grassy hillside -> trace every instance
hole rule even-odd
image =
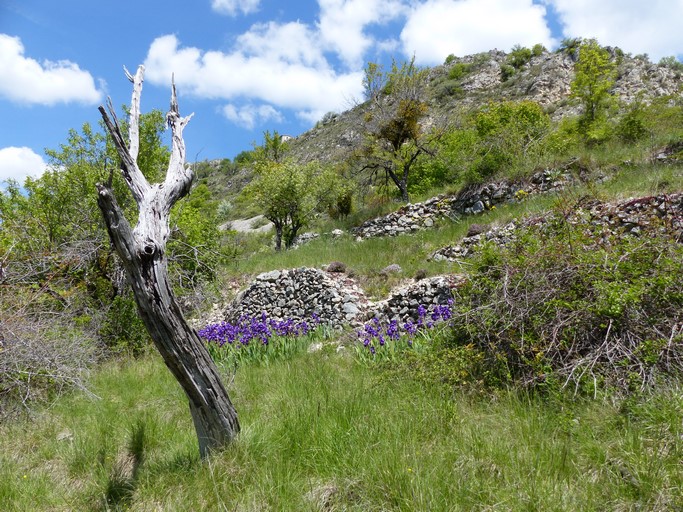
[[[305,227],[321,237],[295,249],[275,251],[271,235],[217,231],[220,222],[262,213],[263,205],[239,192],[268,167],[254,165],[268,148],[256,148],[236,160],[196,163],[199,184],[174,213],[169,255],[174,283],[184,311],[200,328],[258,273],[282,268],[321,267],[337,260],[373,300],[419,275],[466,274],[466,284],[456,290],[449,320],[398,340],[375,333],[371,353],[355,330],[322,329],[300,339],[281,338],[247,347],[209,345],[238,412],[243,431],[231,446],[201,462],[186,399],[150,344],[92,205],[70,205],[69,221],[92,230],[84,240],[62,225],[49,238],[36,220],[45,206],[63,207],[56,194],[79,182],[85,189],[103,166],[65,168],[34,184],[35,194],[0,193],[0,315],[0,511],[58,510],[318,510],[682,510],[683,398],[680,375],[683,368],[683,253],[680,206],[623,225],[590,215],[592,205],[683,192],[683,106],[680,93],[680,70],[608,49],[618,78],[598,117],[588,124],[578,101],[567,95],[577,57],[572,46],[552,54],[539,48],[452,58],[429,72],[426,125],[446,111],[456,120],[411,169],[410,193],[413,203],[438,194],[454,194],[494,181],[522,181],[539,172],[573,177],[571,185],[488,207],[480,214],[436,221],[432,228],[393,237],[356,240],[350,229],[402,206],[385,180],[356,174],[368,103],[332,116],[290,144],[291,162],[315,160],[332,167],[353,191],[351,213],[320,208]],[[433,251],[461,241],[473,223],[488,229],[516,220],[521,228],[514,244],[481,243],[473,256],[451,262],[430,260]],[[390,264],[401,265],[399,273],[382,272]],[[635,101],[644,86],[654,94]]]
[[[244,511],[271,510],[405,510],[672,510],[683,505],[679,494],[683,481],[680,460],[683,449],[680,412],[683,407],[683,394],[678,387],[664,388],[644,398],[618,403],[577,400],[553,402],[504,391],[486,399],[401,378],[388,380],[348,357],[325,352],[301,355],[266,367],[249,365],[239,369],[229,387],[240,412],[243,431],[233,446],[203,463],[199,461],[185,400],[156,355],[104,366],[92,380],[91,391],[100,398],[74,393],[27,421],[0,427],[0,508],[5,511],[66,510],[235,510]]]

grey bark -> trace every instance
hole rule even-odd
[[[171,107],[166,119],[172,132],[171,158],[164,183],[150,184],[138,168],[140,98],[145,67],[139,66],[135,76],[125,73],[133,85],[129,130],[129,144],[125,141],[110,100],[107,110],[100,105],[99,110],[122,161],[121,172],[138,206],[139,213],[137,226],[131,227],[118,204],[110,185],[98,184],[98,204],[103,216],[112,242],[122,262],[132,287],[141,317],[154,343],[165,363],[181,386],[189,401],[190,411],[198,438],[200,455],[203,459],[209,452],[227,445],[240,431],[236,412],[207,349],[194,330],[187,323],[176,301],[169,282],[165,252],[169,234],[169,217],[172,206],[189,192],[193,178],[193,171],[185,166],[185,147],[181,132],[192,116],[181,117],[178,110],[175,84],[172,84]]]

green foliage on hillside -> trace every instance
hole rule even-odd
[[[42,386],[51,391],[62,389],[68,383],[78,385],[80,377],[103,353],[122,352],[141,353],[148,345],[148,339],[121,267],[114,255],[97,203],[96,183],[111,181],[122,207],[134,222],[137,210],[118,170],[118,159],[102,132],[85,123],[80,132],[71,130],[65,143],[55,150],[46,150],[50,166],[40,178],[28,178],[23,184],[9,183],[0,193],[0,312],[3,318],[0,328],[0,348],[9,365],[0,381],[0,397],[14,396],[14,390],[24,389],[25,402],[51,395],[41,391]],[[171,273],[180,295],[190,295],[203,283],[214,278],[222,258],[216,215],[216,206],[206,185],[201,185],[190,194],[189,199],[176,205],[171,215],[172,233],[168,248]],[[139,165],[144,175],[153,182],[163,176],[171,154],[161,141],[166,119],[158,110],[141,116]],[[35,350],[35,339],[44,338],[46,350]],[[82,350],[83,358],[76,355],[75,350]],[[33,384],[23,389],[23,381]],[[0,400],[0,415],[5,407]],[[82,344],[69,341],[80,338]]]
[[[256,165],[256,178],[244,189],[243,194],[256,204],[265,217],[274,223],[276,233],[275,246],[276,250],[281,250],[283,242],[285,248],[290,248],[301,229],[308,225],[316,213],[324,212],[338,200],[340,183],[338,176],[329,168],[313,164],[305,165],[298,165],[291,162],[280,162],[265,160]]]
[[[440,127],[427,131],[422,128],[422,121],[428,113],[428,106],[425,100],[425,91],[427,83],[427,71],[416,66],[413,58],[410,62],[404,62],[400,65],[394,62],[390,71],[385,71],[377,64],[369,63],[365,70],[364,84],[372,106],[364,120],[365,141],[358,154],[362,171],[369,176],[369,182],[373,183],[383,179],[387,182],[391,181],[397,188],[403,201],[409,201],[409,181],[411,172],[418,160],[431,151],[431,147],[441,135]]]
[[[595,38],[582,42],[578,48],[579,57],[575,67],[575,77],[571,84],[571,95],[581,101],[583,109],[580,125],[582,133],[588,140],[599,140],[603,138],[600,122],[604,120],[604,114],[611,97],[611,90],[615,83],[617,67],[607,50],[599,45]]]
[[[514,382],[529,386],[592,394],[613,390],[638,391],[657,384],[660,378],[680,375],[683,368],[683,344],[677,325],[680,310],[683,305],[683,249],[667,235],[640,237],[609,233],[609,227],[581,221],[580,206],[569,221],[559,211],[545,226],[530,231],[504,250],[490,247],[473,260],[468,285],[459,291],[456,300],[459,311],[453,338],[454,346],[470,346],[481,372],[478,377],[496,385]]]

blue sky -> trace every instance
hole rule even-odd
[[[0,0],[0,181],[40,174],[46,166],[44,148],[57,148],[66,141],[69,129],[99,122],[98,107],[109,95],[116,106],[130,103],[131,88],[123,73],[124,64],[132,73],[140,63],[146,66],[142,111],[168,108],[171,74],[175,74],[181,114],[196,113],[185,130],[188,161],[231,157],[261,141],[264,129],[295,136],[309,129],[328,111],[344,111],[362,98],[362,70],[367,61],[387,62],[415,57],[420,65],[441,64],[448,54],[464,55],[497,48],[508,51],[515,44],[530,46],[538,42],[553,50],[564,37],[597,37],[602,44],[617,46],[633,54],[648,53],[653,61],[683,53],[683,0],[406,0],[197,0],[193,1],[129,0]]]

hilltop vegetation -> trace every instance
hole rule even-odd
[[[683,324],[683,128],[682,64],[667,58],[658,64],[591,41],[567,40],[556,53],[537,46],[446,59],[444,65],[422,70],[407,62],[385,69],[370,63],[366,69],[367,100],[343,113],[329,113],[310,131],[289,141],[266,131],[263,143],[231,160],[193,163],[198,179],[189,197],[174,208],[168,253],[175,287],[186,313],[200,328],[258,273],[280,269],[335,264],[371,298],[383,298],[394,286],[441,274],[464,274],[451,303],[432,318],[425,307],[419,325],[400,326],[385,319],[340,331],[255,319],[206,331],[232,338],[222,346],[209,342],[239,413],[243,431],[232,447],[200,464],[182,398],[153,352],[95,206],[94,182],[111,179],[118,195],[126,197],[110,142],[92,126],[71,132],[43,177],[7,187],[0,195],[0,401],[2,416],[0,509],[192,510],[500,510],[676,509],[681,503]],[[484,202],[476,215],[436,218],[427,228],[397,236],[356,240],[352,229],[409,201],[476,194],[489,183],[529,183],[538,176],[558,185],[538,194],[519,193],[496,205]],[[168,149],[160,145],[161,112],[142,117],[141,171],[152,181],[168,162]],[[259,214],[276,224],[275,233],[255,234],[217,229],[222,223]],[[437,250],[460,243],[466,235],[480,237],[466,258],[432,259]],[[514,235],[501,244],[489,231],[514,222]],[[308,230],[321,236],[297,247],[296,236]],[[121,205],[131,211],[132,197]]]

